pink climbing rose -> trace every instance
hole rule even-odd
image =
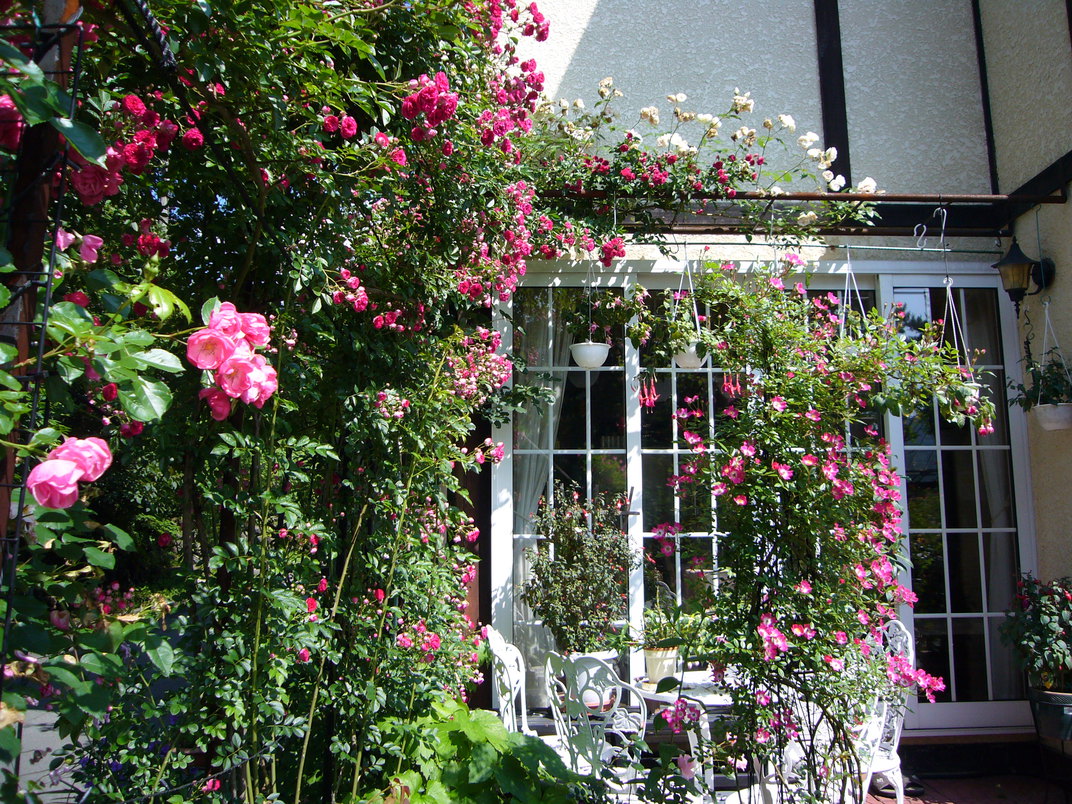
[[[193,333],[187,343],[187,358],[195,367],[205,370],[218,369],[223,362],[235,351],[235,344],[232,338],[220,330],[209,328]]]
[[[31,471],[27,480],[27,487],[38,503],[43,507],[57,509],[69,508],[77,501],[79,494],[77,482],[83,477],[84,472],[77,464],[70,460],[48,459],[39,464]]]
[[[58,447],[52,450],[48,456],[48,460],[60,460],[72,462],[82,471],[81,480],[88,482],[94,482],[109,468],[112,462],[112,455],[107,443],[102,439],[94,437],[84,439],[68,438]]]

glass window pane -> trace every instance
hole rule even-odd
[[[938,419],[940,441],[943,446],[967,446],[971,444],[973,428],[968,424],[958,425],[950,422],[939,416]]]
[[[937,455],[930,451],[911,451],[906,453],[906,483],[909,524],[913,530],[941,528],[941,513],[937,464]]]
[[[588,496],[586,464],[584,455],[556,454],[554,458],[554,480],[563,482],[569,488],[576,487],[582,496]]]
[[[936,443],[935,430],[935,422],[936,410],[932,404],[926,407],[912,412],[902,418],[903,436],[906,445],[932,445]]]
[[[919,337],[921,327],[931,321],[930,296],[930,290],[923,288],[916,289],[896,288],[894,294],[895,302],[902,304],[904,315],[904,334],[910,339],[915,339]]]
[[[978,617],[952,620],[954,658],[957,701],[983,701],[988,699],[987,667],[983,634],[983,620]]]
[[[1008,407],[1006,391],[1006,374],[1004,370],[996,369],[988,369],[988,375],[979,378],[984,387],[984,394],[993,402],[995,409],[995,414],[993,422],[994,432],[986,436],[976,436],[977,443],[986,446],[1008,445],[1010,443],[1008,427]]]
[[[708,488],[703,487],[699,484],[692,484],[684,487],[679,505],[680,509],[680,519],[684,532],[709,533],[713,527],[713,516],[712,497]]]
[[[553,412],[559,408],[553,404],[537,403],[528,406],[522,411],[515,414],[513,421],[513,449],[549,449],[551,432],[553,421]],[[519,373],[514,375],[514,385],[548,388],[557,393],[561,392],[564,375],[553,375],[545,373]]]
[[[944,619],[917,619],[914,622],[917,667],[921,668],[932,675],[943,678],[946,683],[946,690],[935,694],[936,702],[951,701],[951,693],[949,653],[949,643]],[[924,705],[928,702],[921,695],[918,705]]]
[[[1010,453],[1005,450],[981,450],[976,454],[980,473],[980,513],[983,527],[992,528],[1010,528],[1015,526],[1014,505],[1012,492],[1011,469],[1009,465]]]
[[[1013,649],[1003,644],[1000,637],[999,628],[1004,618],[988,618],[987,625],[989,630],[990,654],[991,695],[994,700],[1013,700],[1025,698],[1024,683],[1024,676]]]
[[[646,556],[644,578],[645,601],[649,603],[655,600],[657,594],[665,596],[669,590],[672,602],[677,600],[677,555],[673,540],[663,541],[648,537],[644,541]]]
[[[513,461],[514,510],[515,521],[514,526],[514,533],[528,533],[532,531],[532,519],[538,508],[540,500],[546,493],[548,485],[549,454],[514,454]]]
[[[592,455],[592,496],[604,493],[617,494],[622,494],[627,492],[625,452],[618,454],[598,454]]]
[[[987,612],[1003,612],[1009,608],[1015,596],[1016,584],[1019,573],[1015,535],[1010,533],[992,534],[983,533],[983,543],[984,565],[986,572],[985,580],[987,589]]]
[[[912,588],[918,598],[915,610],[922,613],[940,613],[946,611],[943,543],[941,533],[912,533],[910,539],[910,559],[912,563]]]
[[[667,480],[673,473],[673,455],[644,455],[642,464],[643,480],[643,530],[650,531],[658,524],[675,522],[674,492],[667,484]]]
[[[958,533],[946,535],[949,582],[950,611],[955,612],[982,612],[982,585],[980,573],[979,537],[974,533]]]
[[[561,408],[557,430],[555,436],[555,449],[586,449],[586,424],[587,408],[586,404],[587,378],[586,372],[573,370],[569,372],[563,385]]]
[[[654,384],[655,391],[658,397],[653,408],[641,407],[641,446],[645,449],[668,449],[673,447],[673,430],[672,425],[673,403],[671,392],[671,382],[669,374],[659,374]]]
[[[550,345],[549,335],[550,299],[547,289],[519,288],[513,296],[513,335],[514,353],[529,366],[547,366],[550,362],[548,358]]]
[[[977,528],[973,454],[969,451],[942,451],[943,494],[946,528]]]
[[[967,343],[971,350],[982,350],[978,363],[983,364],[1001,364],[1002,358],[1000,332],[997,303],[997,290],[990,288],[966,288],[961,291],[962,306],[961,317],[965,330]]]
[[[591,410],[591,427],[592,449],[625,449],[625,385],[624,372],[616,371],[592,372],[592,380],[590,388]]]

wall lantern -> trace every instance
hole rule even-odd
[[[1017,317],[1019,317],[1021,303],[1026,295],[1036,295],[1052,284],[1055,274],[1055,266],[1053,260],[1046,258],[1035,261],[1025,255],[1014,237],[1008,253],[993,266],[1000,274],[1003,287],[1014,304]],[[1032,281],[1037,288],[1029,294],[1028,289]]]

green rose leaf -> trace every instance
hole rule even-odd
[[[119,399],[125,411],[134,418],[140,421],[147,422],[154,421],[162,417],[172,402],[172,395],[170,389],[162,382],[140,376],[136,376],[131,380],[129,388],[121,387],[119,391]]]

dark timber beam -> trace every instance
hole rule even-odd
[[[814,0],[821,109],[825,146],[837,148],[838,158],[833,169],[845,177],[847,185],[852,186],[850,147],[848,130],[844,74],[838,4],[837,0]]]

